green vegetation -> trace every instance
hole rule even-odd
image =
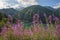
[[[22,9],[24,10],[20,10],[20,13],[18,13],[14,16],[17,18],[21,18],[19,19],[31,22],[32,20],[33,15],[37,13],[38,13],[40,17],[43,21],[44,23],[45,21],[43,14],[46,13],[48,17],[50,15],[56,15],[54,16],[60,17],[60,12],[59,11],[55,9],[56,10],[51,10],[45,7],[38,5],[34,5],[29,7]]]
[[[0,13],[0,27],[4,26],[7,20],[6,15],[2,13]]]

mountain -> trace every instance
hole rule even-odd
[[[36,13],[38,13],[40,16],[42,21],[43,19],[44,21],[44,17],[43,14],[46,13],[47,15],[47,16],[55,14],[53,15],[60,17],[59,12],[56,10],[50,7],[45,7],[38,5],[34,5],[29,7],[22,9],[24,10],[20,10],[20,13],[19,13],[15,15],[21,19],[21,20],[25,20],[31,22],[32,20],[33,15]]]
[[[59,16],[60,14],[60,8],[55,9],[59,12]]]
[[[60,8],[55,9],[58,10],[60,10]]]
[[[14,8],[18,11],[23,10],[25,8],[23,7]]]
[[[4,13],[6,15],[10,15],[14,17],[15,13],[16,14],[20,12],[12,8],[8,8],[6,9],[0,9],[0,13]]]
[[[17,17],[14,15],[19,13],[20,12],[12,8],[8,8],[6,9],[0,9],[0,27],[4,26],[7,20],[8,15],[11,15],[13,18],[14,19]]]
[[[13,18],[16,18],[21,20],[24,21],[32,22],[32,19],[34,18],[32,18],[35,13],[39,14],[40,17],[42,21],[45,21],[43,14],[46,13],[48,18],[49,15],[53,15],[53,14],[58,17],[60,17],[60,11],[58,11],[58,10],[48,6],[43,7],[45,6],[35,5],[33,5],[28,7],[21,9],[23,10],[19,10],[20,8],[17,10],[12,8],[4,9],[0,9],[0,13],[3,13],[7,15],[12,15]]]
[[[43,6],[46,8],[50,10],[57,10],[49,6]]]

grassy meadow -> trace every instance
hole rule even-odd
[[[8,18],[5,24],[3,24],[5,25],[0,28],[0,40],[60,40],[60,19],[58,17],[54,16],[52,18],[52,14],[51,16],[50,14],[48,18],[46,14],[44,14],[45,20],[46,18],[46,23],[43,23],[41,19],[41,17],[40,19],[38,14],[34,14],[33,17],[33,21],[30,23],[26,23],[22,21],[17,19],[15,22],[16,23],[12,23],[13,18],[10,16],[8,16]],[[52,21],[52,19],[54,21],[54,25]]]

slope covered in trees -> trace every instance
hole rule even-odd
[[[21,19],[22,20],[31,22],[32,20],[32,16],[36,13],[38,13],[41,19],[44,21],[44,17],[43,14],[46,13],[48,18],[49,15],[54,15],[60,17],[60,12],[57,11],[59,10],[56,10],[50,7],[45,7],[38,5],[34,5],[29,7],[22,9],[24,10],[20,10],[20,13],[18,13],[17,12],[16,17]],[[51,11],[51,9],[52,9],[52,10]]]

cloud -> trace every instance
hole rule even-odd
[[[18,2],[18,3],[22,4],[22,6],[26,7],[32,5],[38,5],[38,1],[37,3],[36,0],[17,0]]]
[[[17,5],[15,4],[16,2],[12,0],[13,1],[9,0],[0,0],[0,9],[4,8],[8,8],[12,6],[13,6]]]
[[[60,8],[60,3],[57,3],[59,4],[55,4],[57,5],[52,8]]]
[[[0,8],[6,8],[6,6],[4,1],[0,0]]]
[[[3,8],[12,8],[21,7],[25,7],[33,5],[38,5],[38,2],[35,0],[0,0],[0,6],[1,4],[0,9]]]

